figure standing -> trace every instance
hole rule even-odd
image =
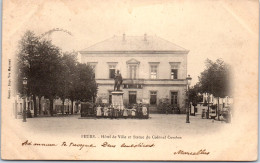
[[[118,69],[117,72],[115,75],[114,80],[115,80],[114,87],[114,91],[119,91],[120,89],[120,87],[123,81],[121,73],[120,73]]]
[[[104,117],[107,118],[108,116],[108,108],[106,104],[104,107]]]
[[[101,107],[100,104],[97,108],[96,115],[97,118],[100,118],[102,115]]]

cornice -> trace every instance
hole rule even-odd
[[[143,81],[186,81],[186,79],[137,79],[123,78],[123,80],[127,80],[140,81],[138,80]],[[110,81],[114,81],[114,79],[100,78],[95,79],[98,80],[103,80],[108,81],[106,80]]]
[[[79,51],[79,53],[84,54],[187,54],[189,53],[188,49],[187,51],[174,51],[168,50],[170,51],[165,51],[161,50],[163,51]]]

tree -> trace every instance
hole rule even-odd
[[[81,64],[77,62],[75,53],[65,53],[62,57],[61,51],[58,47],[54,46],[50,40],[45,40],[37,36],[31,31],[27,31],[19,43],[18,58],[18,77],[17,88],[20,93],[21,94],[25,95],[22,83],[22,80],[25,76],[28,80],[27,89],[27,96],[32,96],[34,103],[34,115],[37,116],[36,97],[39,97],[39,100],[43,96],[50,100],[50,111],[51,117],[53,114],[53,100],[59,96],[63,101],[63,105],[66,98],[69,98],[72,102],[76,100],[85,101],[95,101],[97,90],[97,84],[96,84],[93,71],[91,67],[85,64]],[[73,115],[73,106],[71,112]]]
[[[229,65],[225,63],[224,62],[222,59],[217,59],[216,62],[210,61],[212,60],[207,59],[205,63],[206,64],[206,68],[201,74],[199,78],[199,82],[200,90],[202,93],[208,93],[212,94],[216,97],[218,97],[218,104],[219,102],[219,97],[224,97],[230,95],[230,89],[231,69]],[[218,117],[219,120],[219,109],[216,109],[216,114]],[[208,106],[208,113],[209,111],[209,104]]]
[[[40,65],[42,66],[41,69],[41,73],[44,78],[40,81],[41,83],[40,87],[41,91],[40,91],[44,96],[50,100],[50,113],[52,117],[53,115],[53,100],[58,96],[58,92],[59,88],[58,85],[62,84],[62,78],[60,77],[60,73],[61,75],[63,71],[60,49],[52,44],[51,41],[43,40],[41,43],[40,55],[42,60]]]
[[[77,65],[77,74],[75,82],[75,91],[74,89],[75,94],[75,98],[76,100],[85,101],[94,101],[94,99],[95,99],[98,87],[94,77],[94,73],[92,68],[88,65],[79,63]]]
[[[212,94],[217,97],[224,97],[230,94],[230,66],[224,63],[225,62],[221,59],[217,59],[216,62],[210,61],[212,60],[207,59],[205,63],[206,64],[206,68],[201,74],[199,78],[200,91],[204,93],[205,92]]]
[[[31,31],[27,31],[19,43],[18,60],[18,67],[19,71],[18,78],[18,90],[21,94],[22,90],[22,80],[24,76],[28,79],[27,90],[27,96],[33,96],[34,106],[34,115],[37,116],[36,97],[37,95],[40,99],[43,95],[44,96],[50,99],[50,111],[53,116],[53,100],[57,94],[58,87],[56,87],[57,83],[60,83],[59,75],[62,71],[61,63],[61,59],[60,49],[52,44],[51,41],[46,40],[42,40]]]
[[[196,104],[202,101],[203,99],[201,98],[203,98],[201,94],[200,93],[200,86],[198,82],[197,84],[196,84],[192,87],[189,89],[189,97],[190,101],[194,104]]]
[[[92,69],[89,65],[78,63],[76,64],[76,68],[74,72],[70,74],[72,79],[71,83],[70,81],[69,92],[69,96],[68,96],[72,103],[77,100],[82,101],[94,101],[94,99],[95,99],[98,87],[95,80],[94,75],[94,73]],[[72,107],[71,114],[73,114],[73,104]]]
[[[64,53],[61,59],[62,60],[62,64],[61,65],[63,70],[61,74],[60,75],[61,80],[60,78],[61,83],[58,86],[60,87],[58,91],[58,96],[61,98],[63,107],[62,112],[63,115],[64,111],[64,105],[65,99],[70,97],[70,93],[72,94],[74,88],[73,83],[74,85],[74,77],[76,73],[76,68],[77,61],[76,54],[72,52],[73,53],[67,53],[69,52],[65,53]],[[74,97],[73,94],[72,97]]]
[[[40,44],[39,36],[38,38],[32,31],[27,31],[22,38],[19,43],[17,63],[18,65],[18,71],[17,88],[18,92],[23,95],[29,96],[33,95],[34,105],[34,116],[37,116],[36,97],[37,94],[39,94],[39,89],[36,87],[40,84],[36,81],[40,81],[41,76],[39,75],[38,70],[38,64],[37,64],[39,60],[38,57],[38,52]],[[28,81],[27,88],[26,92],[24,92],[22,81],[24,77],[26,77]]]

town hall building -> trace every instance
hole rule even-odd
[[[101,98],[111,104],[111,93],[114,89],[114,76],[118,69],[123,77],[123,83],[121,88],[124,93],[123,96],[123,100],[125,105],[142,102],[146,102],[150,104],[150,106],[154,106],[158,105],[160,99],[168,98],[171,104],[178,106],[183,114],[185,111],[185,104],[187,84],[186,78],[187,76],[187,55],[189,51],[157,36],[149,36],[145,34],[144,36],[127,36],[124,34],[121,36],[115,36],[80,51],[79,52],[81,62],[90,65],[93,69],[95,74],[95,78],[98,85],[98,91],[97,98]]]

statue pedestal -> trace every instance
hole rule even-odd
[[[123,100],[123,94],[125,94],[121,91],[113,91],[112,94],[112,104],[113,108],[122,110],[124,109]]]

